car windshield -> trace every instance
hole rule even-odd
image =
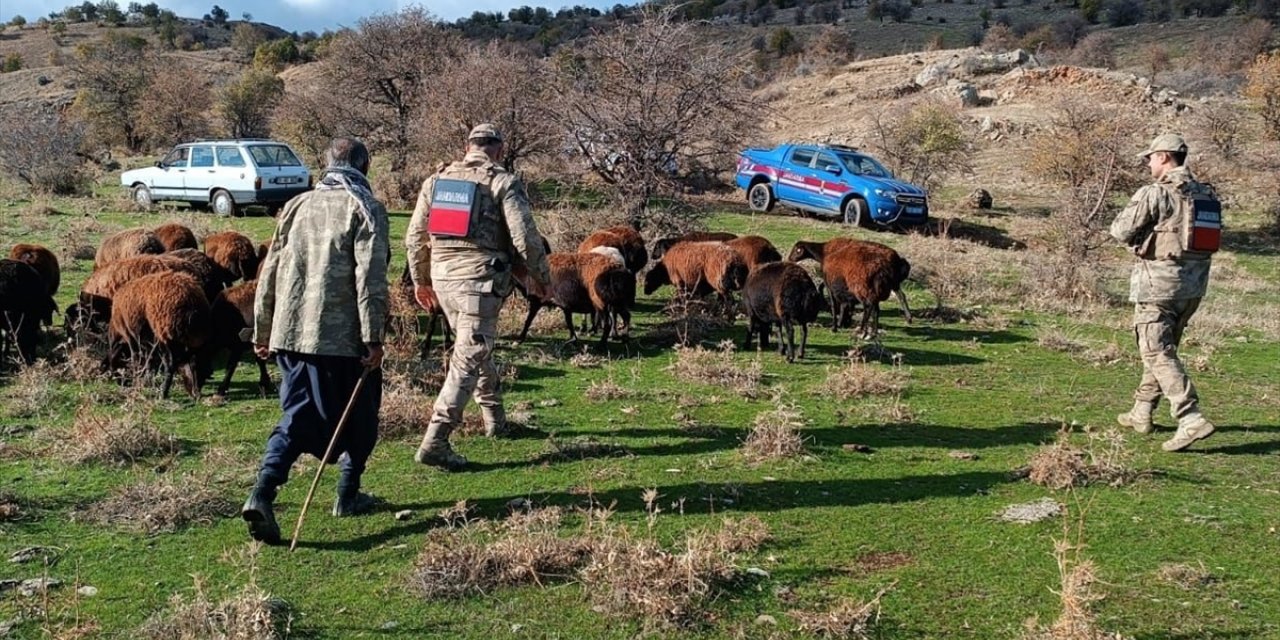
[[[850,172],[856,175],[865,175],[873,177],[889,177],[889,172],[881,165],[870,157],[856,154],[840,154],[840,158]]]
[[[263,167],[301,166],[300,162],[290,149],[283,145],[256,145],[247,147],[256,166]]]

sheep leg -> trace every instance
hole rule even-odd
[[[787,362],[796,362],[796,329],[795,325],[791,323],[791,319],[783,315],[782,322],[782,330],[786,332],[787,336]]]
[[[903,311],[907,325],[912,323],[912,316],[904,292],[899,288],[894,290],[894,293],[903,310]]]
[[[532,298],[528,298],[528,303],[529,307],[521,333],[517,339],[517,343],[523,342],[526,338],[531,325],[536,315],[543,305],[543,303]]]
[[[576,342],[578,338],[572,319],[572,313],[568,308],[564,308],[563,310],[566,326],[570,334],[570,342]]]
[[[802,336],[799,353],[799,357],[803,359],[806,353],[808,336],[808,327],[807,323],[802,323],[801,326]]]
[[[880,309],[879,302],[876,302],[871,305],[872,313],[871,311],[873,336],[878,337],[880,333]]]
[[[180,371],[184,388],[193,400],[199,400],[201,396],[199,387],[197,384],[197,379],[194,364],[190,361],[181,366]]]
[[[174,358],[170,357],[162,357],[162,364],[165,376],[162,388],[161,398],[168,400],[174,377],[175,371]]]
[[[429,314],[426,335],[424,336],[420,350],[420,359],[426,361],[431,350],[431,344],[440,316],[437,312]]]
[[[619,335],[623,342],[629,342],[630,337],[631,319],[631,315],[630,311],[626,309],[618,310],[618,314],[622,320],[621,329],[615,331],[615,335]]]
[[[757,320],[749,315],[746,330],[746,334],[743,347],[744,350],[749,350],[753,343],[753,333],[757,326]]]
[[[601,323],[601,336],[599,344],[599,349],[603,352],[607,347],[607,342],[611,332],[612,322],[608,311],[598,311],[596,314],[597,318],[604,318],[605,321]]]
[[[228,393],[232,377],[242,356],[245,346],[243,342],[238,342],[234,345],[229,347],[223,380],[215,391],[215,396],[224,396]]]

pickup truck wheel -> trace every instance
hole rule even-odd
[[[237,208],[233,198],[226,190],[218,190],[213,193],[210,202],[211,207],[216,214],[227,217],[231,217],[236,215]]]
[[[748,203],[751,210],[764,212],[772,209],[776,201],[775,197],[769,184],[765,182],[761,182],[752,186],[748,193]]]
[[[859,197],[855,196],[846,201],[843,210],[843,220],[845,224],[849,224],[858,227],[864,227],[867,223],[869,214],[867,202]]]
[[[146,185],[140,184],[133,187],[131,195],[132,199],[137,206],[145,210],[150,210],[153,204],[152,196],[149,189]]]

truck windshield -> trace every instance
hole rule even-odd
[[[247,147],[255,164],[260,167],[289,167],[302,165],[298,159],[288,147],[281,145],[256,145]]]
[[[856,175],[865,175],[873,177],[889,177],[888,171],[877,162],[869,157],[855,154],[840,154],[840,158],[850,172]]]

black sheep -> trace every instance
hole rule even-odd
[[[40,334],[39,323],[50,325],[57,307],[55,302],[49,293],[46,281],[30,264],[16,260],[5,259],[0,261],[0,332],[4,332],[0,344],[0,361],[7,360],[9,341],[14,341],[19,355],[27,365],[34,361]]]
[[[775,262],[763,264],[751,272],[747,279],[743,294],[748,320],[745,348],[750,349],[754,335],[758,335],[761,349],[768,348],[768,337],[774,327],[778,328],[779,352],[785,355],[788,362],[793,362],[797,356],[794,326],[800,324],[802,335],[798,356],[803,359],[807,344],[808,324],[816,320],[825,302],[807,271],[794,263]]]

